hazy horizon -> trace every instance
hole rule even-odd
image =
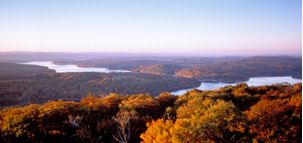
[[[223,57],[221,58],[228,57],[244,57],[242,58],[249,57],[302,57],[301,53],[295,55],[279,54],[254,54],[256,55],[248,54],[212,54],[214,55],[208,54],[203,55],[199,54],[192,54],[172,53],[165,53],[145,52],[69,52],[51,51],[0,51],[0,54],[23,54],[21,55],[28,54],[61,54],[80,55],[86,55],[84,54],[93,55],[108,55],[117,56],[121,55],[126,56],[147,56],[158,57],[156,56],[163,57],[192,57],[211,58],[218,58]]]
[[[301,0],[293,0],[289,1],[281,0],[258,0],[250,1],[232,0],[228,1],[222,0],[207,0],[203,1],[193,0],[185,1],[181,0],[173,1],[162,1],[158,0],[152,1],[138,1],[134,0],[128,1],[117,0],[113,1],[98,1],[94,0],[88,1],[69,0],[65,1],[51,0],[42,1],[34,0],[25,1],[19,0],[4,0],[0,2],[0,18],[2,22],[0,24],[0,52],[56,52],[79,53],[124,53],[137,54],[141,53],[150,55],[155,54],[186,56],[302,56],[302,42],[301,13],[302,7]]]

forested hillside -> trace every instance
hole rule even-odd
[[[291,76],[295,78],[301,79],[302,71],[302,58],[293,56],[267,56],[245,57],[195,57],[167,55],[151,55],[123,53],[114,53],[110,54],[100,53],[46,53],[24,52],[5,52],[0,54],[0,62],[12,62],[16,63],[34,61],[52,61],[56,64],[73,64],[82,67],[101,67],[116,70],[128,70],[137,73],[144,73],[158,75],[163,75],[179,77],[192,78],[204,81],[228,82],[230,83],[247,81],[251,77],[274,76]]]
[[[52,100],[73,100],[78,101],[87,94],[101,94],[117,93],[123,95],[143,93],[147,93],[155,96],[162,92],[166,92],[195,87],[200,85],[200,81],[193,79],[180,78],[164,75],[157,75],[137,73],[99,73],[95,72],[63,73],[56,73],[55,70],[51,70],[46,67],[30,65],[26,65],[10,63],[0,63],[0,107],[18,105],[22,105],[32,103],[40,103]]]
[[[79,100],[87,94],[108,94],[112,92],[123,95],[143,93],[147,93],[155,96],[161,92],[179,90],[179,89],[195,87],[200,85],[200,81],[183,78],[177,78],[169,76],[161,76],[146,74],[122,73],[55,73],[53,74],[45,74],[21,78],[5,80],[0,80],[0,106],[21,105],[31,103],[39,103],[51,100],[56,100],[60,99],[65,100]]]
[[[301,78],[302,58],[298,57],[278,57],[241,57],[209,58],[180,57],[150,58],[138,58],[124,59],[122,60],[118,58],[110,59],[105,59],[99,60],[99,59],[76,61],[60,61],[54,62],[60,64],[76,64],[80,66],[87,67],[106,67],[112,69],[121,69],[130,70],[137,73],[145,73],[159,75],[167,75],[179,77],[193,78],[205,81],[230,82],[231,83],[245,81],[251,77],[274,76],[291,76],[299,79]]]
[[[29,77],[37,75],[46,74],[55,73],[55,70],[51,70],[46,67],[39,66],[33,65],[26,65],[10,63],[1,63],[0,61],[0,80],[4,80],[20,78]]]
[[[180,70],[175,73],[177,77],[183,77],[196,78],[206,80],[212,80],[224,82],[235,82],[244,81],[249,79],[249,77],[255,77],[278,76],[291,76],[295,78],[301,78],[302,70],[301,72],[302,66],[301,58],[283,57],[251,57],[253,58],[248,58],[237,61],[233,61],[220,63],[197,66],[190,68],[185,68]]]
[[[1,137],[0,142],[27,142],[29,143],[42,142],[128,142],[132,143],[139,142],[148,143],[159,142],[163,143],[212,142],[292,142],[297,143],[301,142],[302,128],[302,99],[301,82],[300,84],[290,85],[282,84],[269,86],[249,87],[245,84],[239,84],[235,86],[228,86],[217,90],[205,91],[193,90],[181,96],[173,96],[168,93],[162,93],[157,97],[141,94],[125,96],[121,96],[117,94],[110,94],[106,96],[101,95],[97,96],[89,95],[83,98],[79,102],[65,101],[53,101],[42,104],[33,104],[21,107],[7,108],[1,110],[0,115],[0,131]]]

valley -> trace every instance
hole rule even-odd
[[[117,93],[123,95],[135,94],[142,93],[156,96],[162,92],[172,92],[178,95],[182,94],[189,89],[197,87],[203,90],[213,89],[248,81],[252,77],[258,78],[267,77],[290,77],[286,80],[277,80],[267,84],[273,84],[285,82],[294,83],[301,82],[301,58],[295,57],[210,57],[187,57],[165,56],[153,56],[127,55],[115,54],[104,56],[101,54],[84,53],[80,54],[64,53],[48,53],[41,57],[44,54],[32,53],[16,53],[1,53],[0,62],[0,102],[2,107],[8,106],[23,105],[31,103],[41,103],[52,100],[70,100],[77,101],[87,94],[97,95],[102,94]],[[257,85],[267,85],[262,82]],[[51,57],[57,56],[56,60]],[[18,58],[23,54],[22,58]],[[253,86],[255,84],[248,84]]]

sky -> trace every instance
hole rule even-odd
[[[302,35],[302,18],[301,14],[302,7],[301,0],[0,0],[0,51],[29,51],[52,52],[119,52],[142,53],[168,53],[202,55],[296,55],[301,55]]]

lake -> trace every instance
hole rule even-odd
[[[302,79],[295,79],[290,76],[282,76],[280,77],[252,77],[247,81],[242,82],[240,83],[245,83],[249,86],[258,86],[275,84],[280,83],[287,83],[294,84],[302,81],[300,80]],[[177,95],[182,95],[186,93],[188,91],[193,89],[206,90],[211,90],[216,89],[229,85],[235,85],[238,83],[231,83],[233,84],[228,83],[218,82],[202,82],[200,86],[195,88],[178,90],[179,91],[172,92],[172,94]]]
[[[73,72],[96,72],[105,73],[122,72],[131,72],[127,70],[111,70],[107,68],[91,67],[80,67],[76,65],[61,65],[55,64],[51,61],[34,61],[32,62],[20,63],[20,64],[37,65],[47,67],[54,70],[58,73]]]
[[[122,72],[130,72],[132,71],[124,70],[111,70],[107,68],[89,67],[80,67],[76,65],[61,65],[55,64],[51,61],[31,61],[33,62],[20,63],[22,64],[35,65],[44,66],[54,70],[59,73],[70,72],[98,72],[103,73]],[[301,82],[301,79],[295,79],[290,76],[281,76],[277,77],[252,77],[247,81],[242,82],[245,83],[249,85],[250,86],[258,86],[275,84],[280,83],[288,83],[292,84],[296,83]],[[177,95],[182,95],[188,91],[192,89],[207,90],[211,90],[220,88],[229,85],[235,85],[238,83],[234,83],[212,82],[201,82],[201,84],[199,87],[187,89],[184,89],[172,92],[172,94]]]

